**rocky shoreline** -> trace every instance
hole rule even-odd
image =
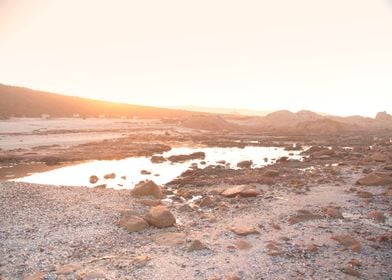
[[[252,188],[226,185],[216,185],[175,189],[166,187],[161,188],[161,195],[144,196],[153,193],[133,193],[129,190],[91,189],[80,187],[59,187],[5,182],[0,185],[1,217],[0,237],[2,257],[0,263],[0,279],[173,279],[181,275],[181,279],[354,279],[389,279],[392,272],[391,199],[391,186],[360,186],[355,183],[364,175],[355,166],[335,166],[344,182],[339,181],[320,183],[299,189],[295,186],[289,187],[278,181],[272,185],[254,184]],[[164,204],[176,220],[175,224],[162,227],[149,225],[139,230],[128,229],[120,224],[121,217],[137,216],[143,220],[151,209],[158,204]]]

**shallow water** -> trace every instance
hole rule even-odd
[[[279,158],[283,156],[287,156],[292,159],[303,159],[300,155],[301,151],[286,151],[282,148],[276,147],[257,147],[249,146],[244,148],[219,148],[205,147],[195,148],[185,147],[175,148],[162,154],[156,154],[166,158],[172,155],[190,154],[196,152],[204,152],[207,157],[203,160],[200,159],[187,161],[183,163],[172,163],[168,161],[161,163],[152,163],[149,157],[133,157],[121,160],[99,161],[94,161],[61,168],[45,172],[33,174],[29,176],[13,180],[13,181],[42,184],[70,186],[82,186],[93,187],[104,184],[109,188],[122,189],[131,189],[139,182],[145,180],[152,180],[158,184],[165,184],[176,178],[191,167],[192,164],[196,164],[200,168],[204,168],[210,165],[217,165],[217,161],[224,160],[230,165],[228,168],[238,169],[237,163],[246,160],[253,160],[252,168],[257,168],[273,163]],[[96,175],[99,179],[96,184],[92,184],[88,181],[91,175]],[[104,179],[103,176],[114,172],[117,176],[113,179]],[[150,174],[141,174],[142,169],[152,173]],[[205,164],[200,163],[205,160]]]

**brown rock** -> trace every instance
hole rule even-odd
[[[146,182],[142,182],[135,186],[131,193],[136,196],[152,196],[157,198],[161,198],[162,196],[162,192],[161,188],[152,181],[148,181]]]
[[[150,209],[149,213],[145,216],[145,220],[151,225],[155,226],[159,228],[163,228],[172,226],[176,223],[176,219],[175,218],[168,208],[164,206],[157,206]]]
[[[210,208],[215,206],[215,201],[211,198],[207,196],[208,197],[204,197],[201,201],[199,205],[200,207],[205,208]]]
[[[231,275],[227,277],[226,280],[241,280],[241,278],[239,276],[235,275]]]
[[[68,265],[64,265],[56,269],[56,274],[61,275],[67,275],[72,274],[81,269],[83,267],[77,264],[66,264]]]
[[[359,278],[361,277],[361,275],[358,271],[353,269],[354,268],[349,267],[345,267],[341,269],[342,272],[348,275],[353,276]]]
[[[385,223],[386,219],[385,215],[382,212],[378,211],[371,211],[368,215],[368,217],[380,223]]]
[[[226,197],[235,197],[238,195],[242,197],[254,197],[260,195],[260,193],[257,189],[256,191],[256,187],[249,185],[241,185],[227,189],[223,192],[220,194]]]
[[[190,252],[197,251],[201,250],[206,249],[206,246],[199,240],[193,240],[190,245],[187,251]]]
[[[97,183],[99,179],[96,175],[92,175],[91,177],[90,175],[89,181],[92,185],[93,184]]]
[[[389,160],[389,156],[385,154],[378,152],[375,153],[371,156],[372,160],[376,161],[377,162],[387,162]]]
[[[360,242],[355,239],[349,234],[343,234],[339,235],[334,235],[330,238],[338,242],[344,246],[350,248],[355,252],[360,252],[361,248],[361,246]]]
[[[259,234],[259,231],[251,227],[245,226],[235,226],[231,228],[231,231],[238,235],[243,236],[254,234]]]
[[[356,259],[352,259],[349,263],[351,265],[357,267],[361,267],[362,265],[360,260]]]
[[[143,218],[137,216],[129,215],[131,216],[128,215],[121,217],[118,223],[119,226],[125,229],[129,232],[131,233],[134,232],[138,232],[148,228],[149,225],[147,223]]]
[[[24,278],[22,279],[25,280],[44,280],[45,275],[46,274],[42,272],[39,272],[35,273],[31,275]]]
[[[324,212],[328,217],[336,219],[342,219],[344,218],[342,214],[337,208],[332,207],[328,207],[324,209]]]
[[[115,173],[112,173],[104,175],[104,179],[113,179],[117,176],[116,175]]]
[[[242,161],[237,163],[237,167],[242,168],[250,168],[252,166],[253,162],[254,161],[248,160],[244,160],[246,161]]]
[[[156,206],[161,205],[161,200],[155,199],[143,199],[139,200],[140,203],[147,206]]]
[[[160,156],[152,156],[150,159],[151,162],[154,163],[162,163],[166,161],[166,159],[164,157]]]
[[[134,258],[133,262],[136,266],[140,268],[141,267],[142,267],[146,266],[149,261],[150,261],[150,257],[146,256],[139,256]]]
[[[153,237],[154,242],[158,244],[158,245],[167,246],[171,246],[171,247],[180,245],[184,244],[186,236],[186,234],[182,233],[178,233],[169,232],[165,233],[159,233],[154,236]]]
[[[371,173],[361,178],[357,181],[357,185],[358,184],[366,186],[380,186],[387,185],[392,182],[392,179],[391,179],[386,176],[382,176],[375,173]]]
[[[252,248],[252,246],[248,241],[241,239],[240,239],[236,241],[236,246],[238,250],[248,250]]]
[[[312,253],[313,253],[317,252],[318,248],[317,245],[313,244],[311,244],[307,246],[307,250]]]
[[[382,168],[385,170],[391,171],[392,169],[392,164],[390,164],[385,166]]]
[[[97,270],[93,270],[95,271],[90,271],[83,274],[81,278],[83,280],[103,280],[107,279],[105,273],[102,273],[104,272]]]
[[[288,219],[289,224],[291,224],[291,225],[299,223],[317,219],[321,219],[324,218],[320,215],[314,214],[307,210],[298,210],[296,215],[292,216]]]
[[[358,197],[365,198],[372,198],[373,196],[373,194],[369,192],[365,191],[359,191],[357,194]]]
[[[390,231],[390,232],[382,235],[377,239],[381,242],[391,242],[392,244],[392,231]]]
[[[184,162],[189,160],[198,159],[205,159],[205,155],[206,156],[204,152],[196,152],[191,154],[185,155],[173,155],[168,158],[169,161],[174,162]]]
[[[151,172],[146,170],[142,170],[140,173],[143,175],[150,175],[151,173]]]
[[[268,170],[264,172],[264,176],[269,177],[275,177],[279,176],[280,172],[278,170],[274,170],[270,169],[271,170]]]

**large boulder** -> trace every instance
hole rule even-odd
[[[145,219],[149,224],[155,226],[159,228],[163,228],[173,226],[176,222],[176,220],[174,216],[166,206],[160,206],[157,206],[150,209],[149,213],[146,214]]]
[[[135,196],[152,196],[156,198],[162,198],[162,192],[161,187],[157,185],[152,181],[145,181],[147,182],[142,182],[135,186],[131,193]]]
[[[221,193],[222,196],[229,197],[234,197],[238,196],[247,197],[253,197],[257,196],[261,194],[256,188],[255,186],[247,185],[241,185],[227,189]]]

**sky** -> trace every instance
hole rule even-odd
[[[332,114],[373,116],[379,111],[392,111],[392,0],[202,0],[146,0],[142,1],[124,0],[0,0],[0,83],[14,85],[103,100],[159,106],[176,106],[189,105],[213,107],[242,108],[257,110],[275,110],[286,109],[294,111],[305,109]]]

